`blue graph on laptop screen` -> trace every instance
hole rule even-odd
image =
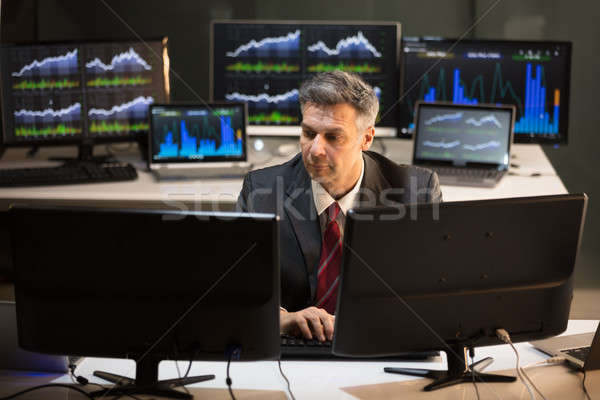
[[[416,142],[416,158],[424,160],[445,160],[452,161],[458,165],[469,163],[486,163],[502,165],[508,165],[508,150],[511,137],[511,111],[507,109],[485,109],[437,106],[433,105],[423,105],[419,112]]]
[[[229,159],[236,160],[244,156],[244,119],[243,106],[226,106],[210,107],[166,106],[152,108],[152,160],[160,162],[181,162],[199,160],[218,160]]]

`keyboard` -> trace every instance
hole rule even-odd
[[[583,362],[585,362],[590,352],[591,347],[590,346],[587,346],[583,347],[564,350],[562,350],[562,352]]]
[[[15,187],[49,185],[78,184],[88,183],[111,182],[135,180],[137,177],[137,172],[131,164],[113,162],[107,163],[77,162],[75,163],[69,163],[55,167],[43,167],[11,169],[0,169],[0,187]]]
[[[327,341],[321,342],[317,340],[310,340],[302,338],[298,338],[286,335],[281,335],[281,360],[300,359],[327,360],[341,359],[364,360],[395,360],[416,361],[425,360],[429,358],[440,356],[438,351],[404,353],[396,356],[360,358],[337,356],[332,353],[332,341]]]
[[[503,170],[487,169],[467,168],[439,167],[428,167],[438,174],[441,184],[452,185],[479,186],[488,187],[492,187],[496,185],[504,175],[507,172]]]

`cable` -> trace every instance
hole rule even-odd
[[[174,360],[178,376],[178,377],[180,381],[183,379],[179,368],[179,364],[178,360]],[[181,385],[187,394],[190,394],[189,390],[187,389],[185,385]],[[191,368],[191,360],[190,363],[188,367],[188,371],[186,373],[186,378],[189,371],[190,366]]]
[[[519,353],[512,342],[508,333],[505,329],[497,329],[496,334],[499,339],[505,343],[509,344],[515,353],[516,355],[516,372],[518,377],[526,388],[532,400],[535,400],[535,396],[533,392],[529,386],[521,373],[521,369],[519,365],[520,359]]]
[[[545,360],[526,365],[520,368],[525,369],[532,368],[538,366],[550,364],[557,364],[565,362],[567,360],[563,357],[557,356],[553,357],[551,357]]]
[[[226,370],[226,383],[228,387],[228,390],[232,400],[236,400],[235,396],[232,389],[232,380],[230,377],[230,366],[232,358],[235,357],[236,360],[239,360],[241,351],[241,348],[238,346],[232,345],[228,347],[227,352],[228,358]]]
[[[231,360],[233,352],[232,351],[229,355],[227,364],[226,373],[226,383],[228,387],[228,390],[230,394],[232,400],[236,400],[235,396],[232,390],[232,379],[230,378],[230,374],[229,372]]]
[[[113,392],[119,396],[112,400],[117,400],[124,396],[130,397],[136,400],[140,399],[131,394],[124,393],[118,389],[118,385],[113,386],[112,388],[108,388],[100,384],[91,382],[86,378],[82,376],[75,375],[75,370],[77,366],[74,364],[68,364],[69,371],[69,375],[73,383],[83,385],[81,386],[92,385],[96,386],[104,390]]]
[[[480,395],[475,379],[475,374],[477,373],[474,369],[469,366],[470,372],[471,370],[472,382],[475,389],[477,400],[480,400]],[[472,365],[474,361],[473,356],[474,358],[474,348],[472,347],[470,348],[469,349],[469,354],[471,361],[470,365]]]
[[[546,398],[539,389],[525,372],[526,371],[522,368],[520,368],[520,370],[522,374],[527,380],[535,390],[542,398],[543,400],[547,400]]]
[[[583,391],[585,395],[588,400],[591,400],[591,397],[588,392],[585,385],[586,373],[585,369],[584,371],[583,369],[583,379],[582,383]]]
[[[280,373],[286,382],[287,386],[287,390],[292,400],[296,400],[291,390],[291,387],[290,382],[287,377],[284,373],[282,369],[281,363],[281,359],[278,359],[278,365]]]
[[[90,394],[83,390],[77,387],[66,384],[61,384],[55,383],[57,384],[48,384],[32,387],[5,397],[0,398],[0,400],[10,400],[27,393],[37,390],[53,387],[60,387],[73,390],[78,392],[82,394],[87,398],[93,400],[94,399]]]

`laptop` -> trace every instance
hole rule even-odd
[[[148,144],[149,153],[148,162],[148,169],[154,173],[157,179],[188,179],[240,177],[246,174],[250,168],[247,158],[247,108],[245,103],[210,103],[208,104],[156,104],[150,106],[150,130]]]
[[[68,359],[66,356],[41,354],[23,350],[18,345],[16,307],[14,302],[4,301],[0,301],[0,356],[0,369],[11,370],[21,370],[54,373],[68,373]]]
[[[549,355],[563,357],[570,363],[585,371],[600,369],[600,325],[595,333],[587,333],[583,334],[559,336],[537,341],[530,342],[534,347]]]
[[[441,184],[448,185],[488,187],[496,186],[509,169],[510,151],[513,135],[515,112],[515,107],[507,105],[462,105],[438,102],[434,103],[417,102],[415,108],[415,125],[413,159],[413,164],[437,171]]]

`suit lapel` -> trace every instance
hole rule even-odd
[[[361,190],[359,194],[360,198],[359,199],[361,205],[364,206],[382,205],[380,194],[385,190],[391,188],[391,185],[381,172],[379,167],[374,159],[367,154],[363,152],[364,166],[365,170],[364,172],[363,181],[361,185]],[[369,204],[375,199],[375,204]]]
[[[309,275],[319,261],[321,245],[321,233],[317,214],[314,203],[310,178],[302,163],[299,163],[296,179],[287,189],[284,205],[286,216],[289,220],[294,231],[300,248],[303,254],[307,273]],[[311,283],[311,296],[314,289]]]

